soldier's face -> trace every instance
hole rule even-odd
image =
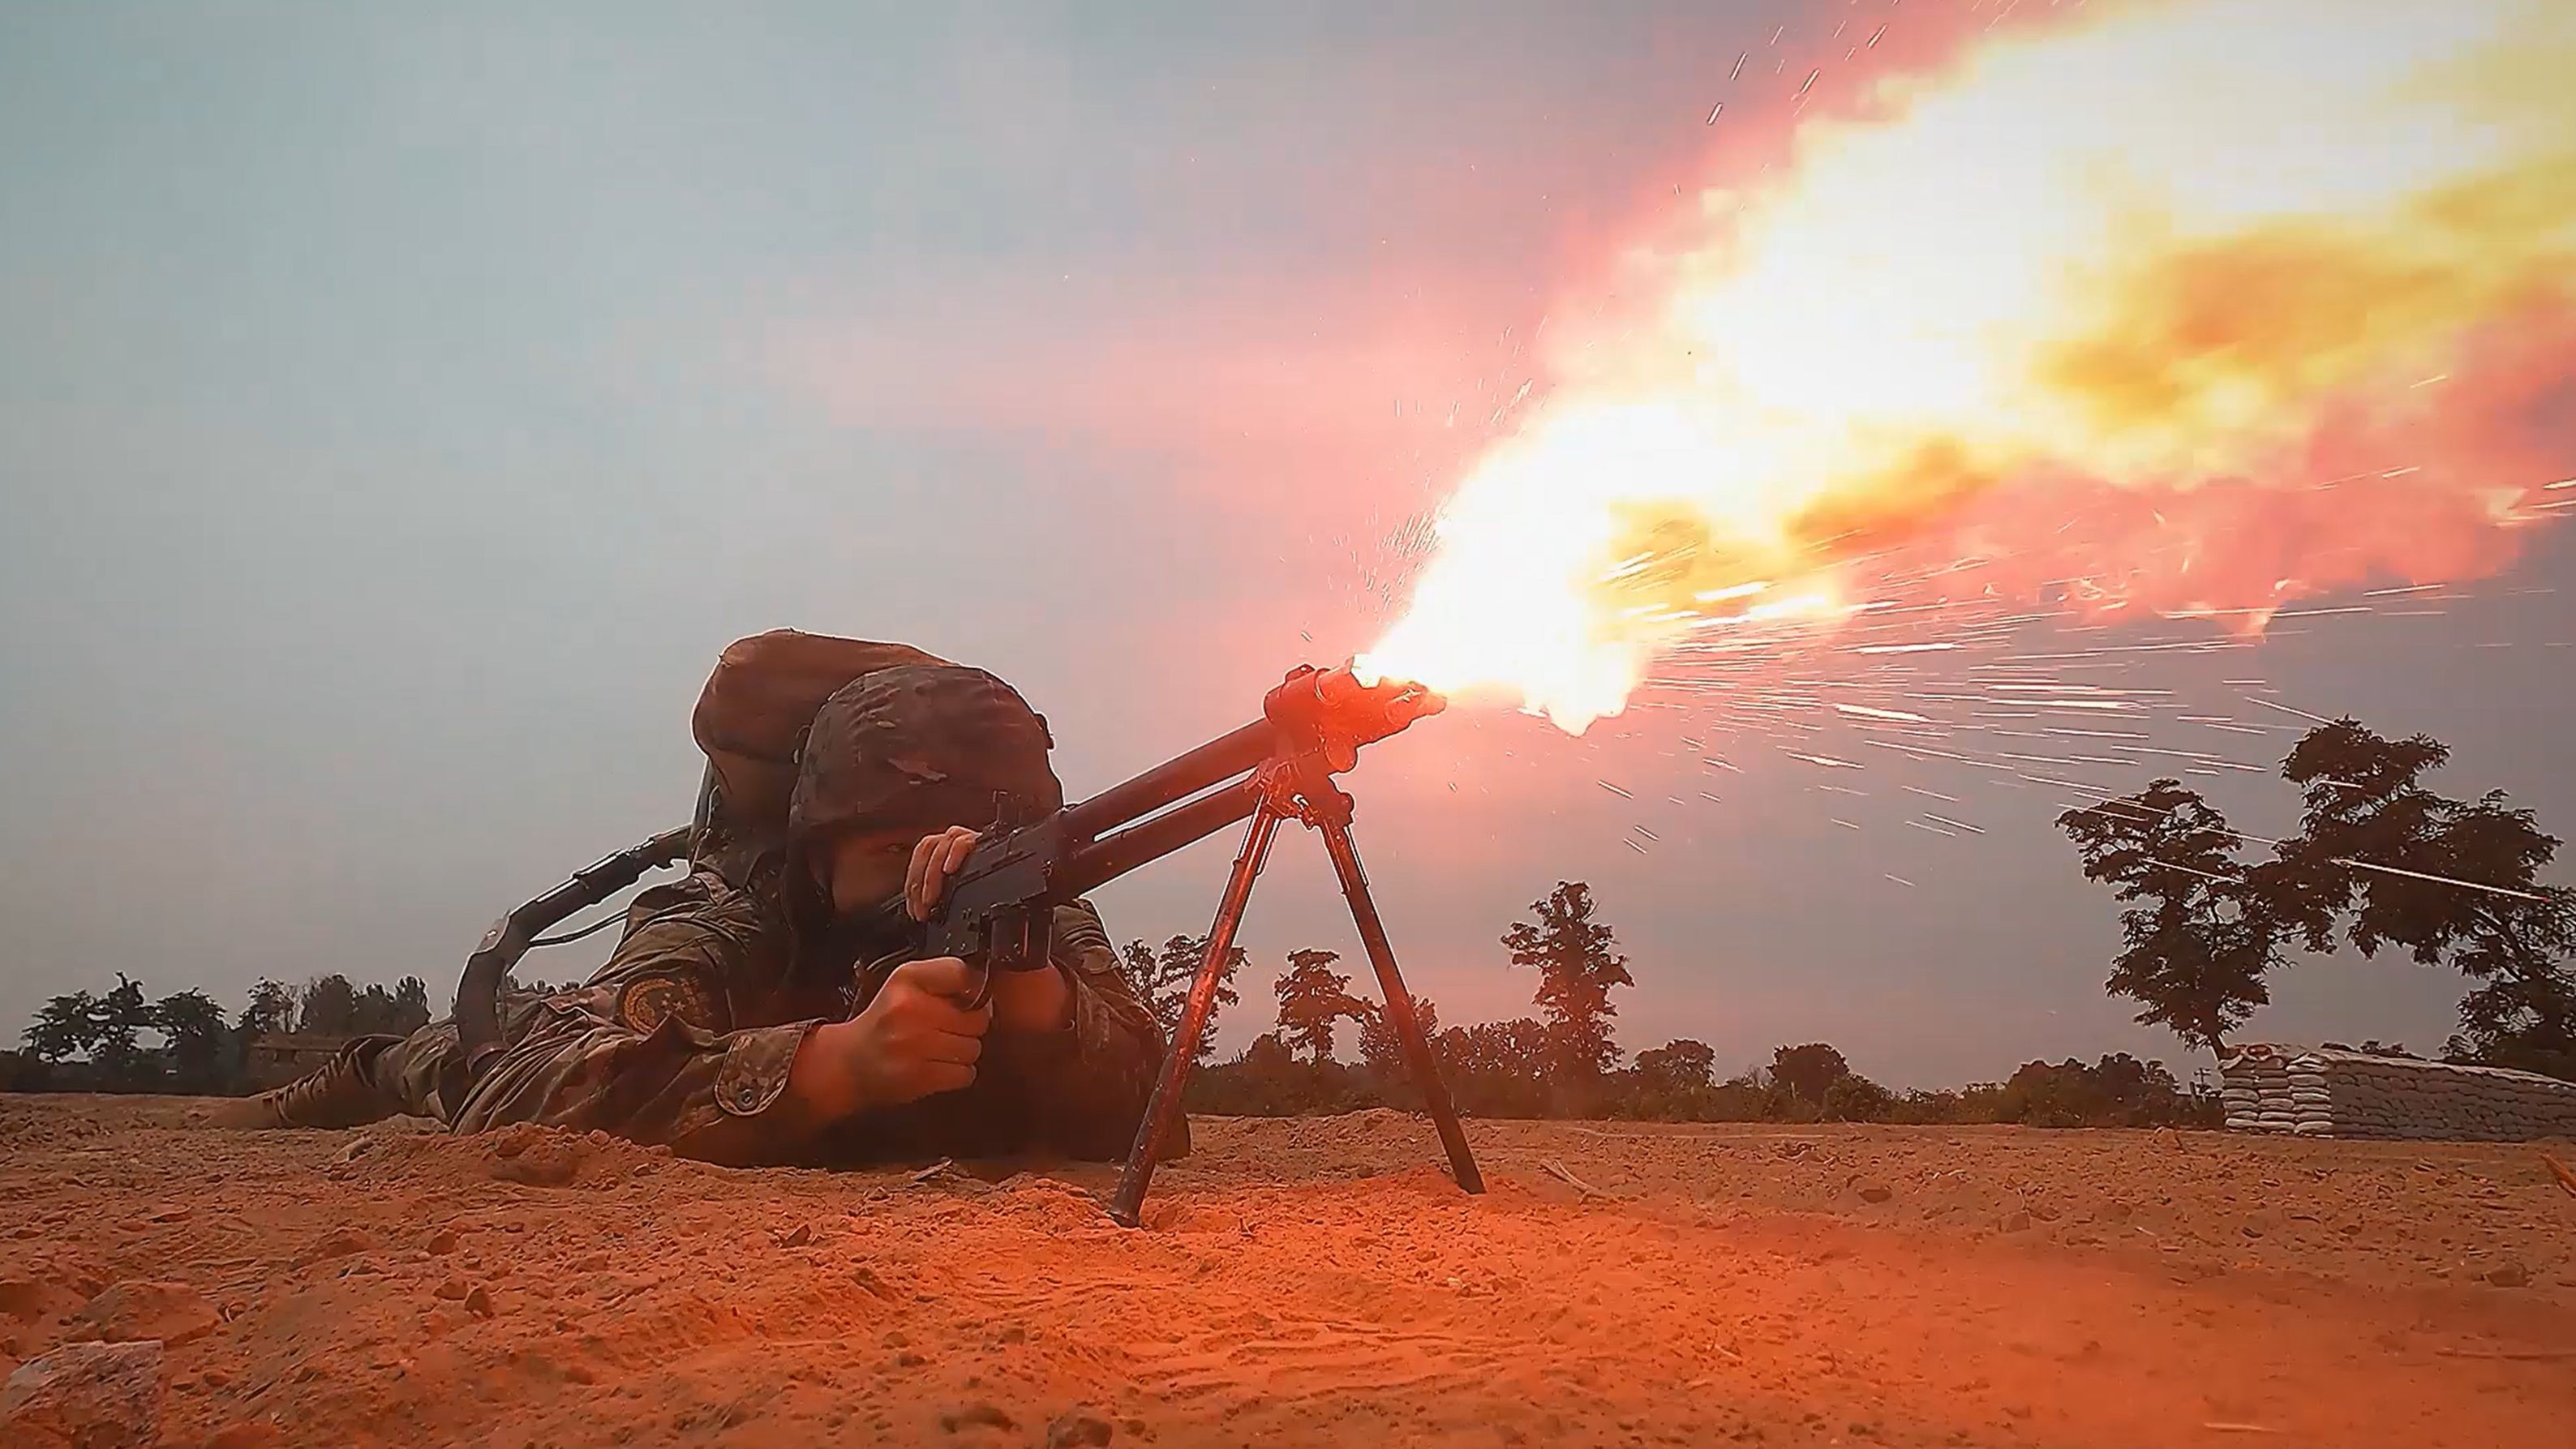
[[[925,833],[917,828],[901,827],[891,829],[848,832],[835,839],[828,862],[827,884],[836,911],[844,913],[864,909],[902,893],[912,850]]]
[[[836,838],[829,856],[827,885],[836,911],[844,914],[868,909],[902,894],[913,851],[923,839],[946,830],[944,822],[845,833]]]

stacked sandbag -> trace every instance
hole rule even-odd
[[[2576,1084],[2524,1072],[2346,1051],[2251,1044],[2222,1061],[2223,1100],[2230,1130],[2357,1138],[2517,1141],[2553,1136],[2576,1137]]]
[[[2318,1054],[2304,1053],[2290,1061],[2288,1068],[2289,1092],[2294,1122],[2293,1130],[2297,1135],[2328,1136],[2336,1135],[2337,1120],[2334,1113],[2334,1099],[2328,1083],[2326,1061]]]
[[[2288,1057],[2277,1047],[2249,1045],[2222,1063],[2223,1100],[2227,1111],[2227,1125],[2233,1130],[2290,1133],[2296,1128],[2298,1120],[2293,1099]]]
[[[2261,1091],[2251,1070],[2237,1071],[2222,1062],[2221,1081],[2221,1099],[2226,1129],[2233,1131],[2260,1131],[2258,1116],[2261,1104]]]

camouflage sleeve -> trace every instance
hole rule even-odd
[[[1021,1062],[1031,1090],[1030,1107],[1039,1136],[1057,1150],[1082,1158],[1113,1159],[1127,1154],[1163,1061],[1164,1045],[1158,1026],[1126,977],[1096,909],[1084,900],[1057,908],[1053,922],[1052,955],[1073,988],[1072,1019],[1062,1032],[1023,1042]]]
[[[520,1121],[601,1130],[645,1144],[667,1144],[682,1155],[738,1165],[792,1161],[814,1131],[782,1097],[796,1052],[817,1021],[734,1029],[725,982],[747,947],[733,902],[718,900],[702,908],[673,910],[641,922],[589,982],[531,1003],[502,1052],[474,1081],[454,1127],[468,1132]]]

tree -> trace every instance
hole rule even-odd
[[[391,991],[381,984],[369,984],[356,994],[350,1015],[350,1029],[353,1034],[366,1035],[383,1034],[389,1032],[395,1016],[396,1006]]]
[[[1297,1064],[1295,1054],[1278,1033],[1264,1033],[1254,1039],[1240,1060],[1247,1070],[1257,1073],[1277,1073],[1293,1069]]]
[[[1549,1029],[1537,1020],[1524,1018],[1511,1021],[1448,1028],[1436,1038],[1436,1053],[1450,1077],[1449,1083],[1461,1112],[1489,1116],[1537,1116],[1550,1107],[1546,1084],[1552,1053]]]
[[[297,1027],[300,1034],[328,1037],[343,1037],[357,1034],[358,995],[348,978],[336,972],[309,980],[303,992]]]
[[[406,976],[397,983],[394,992],[394,1007],[391,1030],[398,1034],[407,1035],[428,1025],[431,1019],[426,983],[418,976]]]
[[[153,1024],[163,1035],[174,1087],[200,1093],[216,1091],[223,1086],[234,1068],[233,1038],[226,1029],[221,1007],[201,990],[192,989],[161,998],[151,1008]]]
[[[285,1034],[293,1029],[296,1010],[295,994],[291,989],[272,979],[262,978],[251,989],[249,999],[236,1021],[235,1030],[246,1038],[264,1035]]]
[[[1607,998],[1611,988],[1634,984],[1623,957],[1614,951],[1612,929],[1594,919],[1595,905],[1586,882],[1560,882],[1548,898],[1531,904],[1537,921],[1516,922],[1502,939],[1514,965],[1536,967],[1541,977],[1535,999],[1547,1024],[1553,1072],[1571,1081],[1591,1081],[1616,1063],[1618,1056],[1609,1020],[1617,1011]]]
[[[2510,901],[2490,909],[2493,924],[2474,933],[2454,957],[2461,970],[2480,983],[2465,995],[2458,1010],[2463,1030],[2448,1043],[2448,1055],[2477,1063],[2525,1069],[2576,1081],[2576,981],[2562,963],[2576,951],[2576,895],[2563,888],[2547,888],[2538,902]]]
[[[1636,1069],[1641,1082],[1652,1089],[1668,1093],[1707,1089],[1713,1085],[1714,1050],[1703,1043],[1688,1039],[1677,1039],[1663,1046],[1638,1053]]]
[[[1851,1075],[1846,1059],[1838,1050],[1825,1043],[1811,1043],[1799,1046],[1776,1048],[1770,1072],[1772,1084],[1796,1099],[1822,1106],[1833,1083]]]
[[[1409,1067],[1393,1026],[1378,1003],[1359,999],[1352,1004],[1359,1028],[1359,1048],[1363,1065],[1382,1085],[1409,1079]],[[1435,1001],[1417,994],[1411,998],[1415,1019],[1427,1043],[1443,1040]]]
[[[155,1015],[140,984],[118,972],[118,986],[99,999],[95,1033],[88,1046],[88,1055],[103,1084],[140,1085],[157,1073],[150,1072],[140,1040],[141,1033],[156,1028]]]
[[[2239,837],[2201,796],[2168,777],[2133,795],[2060,815],[2057,825],[2077,844],[2086,878],[2115,884],[2120,901],[2146,901],[2122,914],[2124,949],[2115,959],[2105,990],[2143,1003],[2136,1021],[2167,1026],[2188,1044],[2221,1051],[2226,1035],[2269,999],[2264,975],[2280,959],[2280,946],[2292,924],[2314,923],[2314,884],[2291,866],[2253,875],[2234,856]]]
[[[1827,1087],[1821,1102],[1822,1114],[1828,1120],[1847,1122],[1871,1122],[1884,1120],[1893,1108],[1895,1099],[1887,1089],[1859,1075],[1847,1073]]]
[[[1333,1057],[1336,1021],[1344,1016],[1359,1017],[1361,1004],[1349,993],[1349,977],[1329,969],[1339,958],[1336,952],[1310,949],[1291,952],[1287,958],[1288,972],[1277,979],[1274,988],[1279,1004],[1279,1037],[1319,1062]]]
[[[83,991],[54,997],[40,1009],[25,1038],[31,1055],[45,1063],[59,1063],[74,1055],[85,1057],[97,1087],[128,1090],[148,1084],[158,1076],[157,1065],[141,1045],[141,1034],[157,1027],[154,1012],[140,985],[119,972],[117,987],[102,996]]]
[[[98,1038],[101,1004],[91,992],[81,991],[52,997],[40,1010],[24,1036],[28,1050],[37,1060],[57,1064],[69,1057],[87,1053]]]
[[[1122,963],[1138,993],[1161,1028],[1167,1043],[1176,1042],[1190,991],[1205,951],[1205,937],[1177,935],[1168,938],[1159,952],[1140,939],[1129,942],[1122,954]],[[1229,950],[1195,1054],[1195,1064],[1204,1065],[1213,1055],[1217,1020],[1224,1007],[1239,1003],[1239,995],[1231,982],[1248,957],[1238,945]]]
[[[2470,802],[2445,798],[2422,784],[2422,775],[2446,763],[2448,749],[2427,736],[2387,740],[2348,718],[2312,730],[2289,752],[2281,774],[2304,791],[2305,805],[2301,834],[2279,847],[2283,875],[2327,922],[2310,931],[2311,945],[2324,950],[2334,916],[2348,915],[2346,938],[2366,955],[2393,944],[2424,965],[2447,961],[2477,983],[2460,1004],[2461,1034],[2451,1041],[2451,1054],[2482,1062],[2576,1073],[2576,980],[2565,963],[2576,950],[2576,894],[2537,882],[2561,843],[2497,791]]]

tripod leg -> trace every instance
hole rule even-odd
[[[1163,1139],[1180,1104],[1184,1083],[1222,979],[1223,964],[1229,954],[1254,881],[1263,867],[1282,816],[1265,800],[1257,809],[1229,875],[1183,1015],[1154,1090],[1111,1205],[1110,1217],[1124,1227],[1137,1227],[1141,1220],[1141,1207]]]
[[[1456,1182],[1466,1193],[1481,1194],[1485,1189],[1451,1101],[1439,1074],[1436,1060],[1414,1010],[1368,886],[1347,822],[1328,819],[1318,824],[1354,920],[1380,984],[1385,1009],[1446,1150]]]

